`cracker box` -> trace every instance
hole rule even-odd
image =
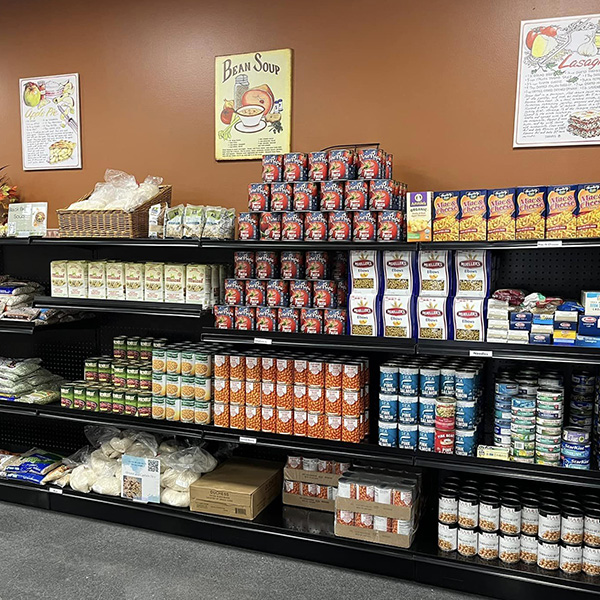
[[[107,288],[106,295],[106,299],[125,300],[125,264],[120,262],[113,262],[109,261],[106,265],[106,284]]]
[[[379,281],[381,274],[381,270],[379,262],[379,252],[367,250],[363,251],[359,250],[354,250],[350,252],[350,277],[352,286],[351,291],[369,292],[377,294],[379,290]]]
[[[93,261],[88,263],[88,298],[106,299],[106,261]]]
[[[546,239],[571,239],[576,237],[577,201],[576,197],[577,191],[577,186],[573,185],[565,185],[561,186],[552,186],[547,188]]]
[[[140,263],[125,263],[125,270],[126,300],[144,301],[144,277],[145,265]]]
[[[490,295],[490,283],[492,272],[492,259],[490,251],[482,250],[470,250],[468,251],[456,251],[454,259],[454,265],[457,297],[473,297],[484,298]]]
[[[65,260],[51,261],[51,295],[54,297],[68,297],[68,276],[67,261]]]
[[[432,241],[432,228],[431,224],[433,192],[408,192],[406,207],[407,227],[407,242],[428,242]]]
[[[515,202],[515,188],[503,188],[501,189],[488,190],[488,206],[487,237],[488,241],[496,241],[515,240],[516,207]]]
[[[460,192],[459,209],[459,241],[485,241],[487,237],[487,190],[468,190]]]
[[[88,265],[87,261],[68,261],[67,266],[68,296],[72,298],[88,298],[88,290],[87,271]]]
[[[577,201],[576,238],[589,238],[600,237],[600,182],[591,184],[579,185],[577,189]]]
[[[479,342],[485,341],[485,324],[486,320],[485,309],[486,302],[485,298],[463,298],[455,297],[452,302],[452,322],[454,335],[454,339],[458,341]]]
[[[438,340],[447,340],[452,339],[451,320],[449,317],[448,298],[443,298],[431,296],[419,296],[417,299],[417,336],[419,339]]]
[[[350,294],[348,302],[348,315],[350,326],[350,335],[361,336],[377,336],[379,332],[378,296],[376,294],[359,292],[354,292]]]
[[[207,277],[208,269],[207,265],[193,264],[188,264],[186,267],[186,303],[203,305],[206,295]]]
[[[145,268],[144,281],[145,301],[164,302],[164,263],[146,263]]]
[[[417,252],[413,251],[384,251],[383,256],[384,293],[388,295],[396,295],[409,296],[415,294],[418,286]]]
[[[418,261],[419,295],[446,297],[453,294],[453,276],[452,261],[453,255],[452,251],[420,251],[418,254]]]
[[[546,187],[534,186],[536,187],[520,187],[516,189],[516,240],[544,239],[545,235],[545,222],[547,205],[546,200]]]
[[[435,192],[433,196],[433,242],[452,241],[459,241],[459,191],[444,191],[442,192]]]
[[[382,307],[383,333],[384,337],[405,338],[410,338],[414,337],[415,318],[415,310],[416,296],[400,296],[385,293],[382,298]]]

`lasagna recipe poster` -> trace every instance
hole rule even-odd
[[[513,147],[519,147],[600,144],[600,14],[573,17],[553,18],[521,22],[518,78]]]
[[[263,154],[282,154],[290,151],[292,54],[291,48],[215,57],[215,159],[220,160],[243,160],[261,158]]]

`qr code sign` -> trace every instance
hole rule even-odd
[[[160,472],[160,461],[158,460],[152,459],[148,459],[148,465],[147,469],[149,473],[156,473]]]

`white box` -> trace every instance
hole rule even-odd
[[[198,304],[206,307],[205,303],[206,299],[207,274],[210,275],[210,270],[208,265],[194,264],[188,264],[186,267],[186,303],[194,304]]]
[[[600,316],[600,292],[590,291],[582,291],[581,303],[584,307],[584,313],[587,315]]]
[[[87,264],[88,265],[87,261],[68,261],[67,266],[68,290],[68,296],[71,298],[88,298]]]
[[[554,314],[554,322],[561,321],[573,322],[577,323],[579,318],[579,311],[563,311],[557,310]]]
[[[144,292],[144,281],[145,265],[142,263],[125,263],[125,290],[127,300],[138,301],[143,301],[145,297]]]
[[[144,297],[145,301],[160,302],[164,302],[164,263],[145,263],[144,286]]]
[[[169,263],[164,265],[164,301],[174,303],[183,303],[186,301],[185,294],[186,272],[186,268],[185,264],[173,264]],[[216,274],[218,283],[218,271],[217,269]]]
[[[529,331],[511,330],[508,334],[507,338],[509,343],[529,343]]]
[[[51,296],[56,297],[68,297],[68,276],[67,261],[65,260],[51,261]]]
[[[504,331],[508,331],[510,328],[508,320],[488,319],[487,325],[489,330]]]
[[[118,262],[107,262],[106,267],[106,282],[107,290],[106,295],[107,299],[121,300],[125,300],[125,267],[124,263]]]
[[[508,331],[492,330],[488,329],[486,339],[487,342],[496,343],[506,343],[508,336]]]
[[[98,299],[106,299],[107,290],[106,281],[106,261],[92,261],[88,263],[88,297]]]
[[[553,332],[553,324],[546,325],[542,324],[537,324],[533,323],[531,326],[531,333],[540,334],[552,334]]]

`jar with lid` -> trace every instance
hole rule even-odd
[[[540,568],[547,570],[557,570],[559,567],[559,563],[560,551],[559,544],[555,542],[544,541],[540,539],[538,542],[538,558],[537,563]]]
[[[521,524],[521,529],[524,534],[537,536],[539,524],[539,502],[535,496],[525,496],[524,494],[522,501]]]
[[[537,564],[538,541],[536,536],[528,535],[522,533],[520,537],[521,544],[521,548],[520,553],[521,561],[527,564]]]
[[[576,574],[581,572],[582,568],[582,563],[583,547],[580,545],[565,544],[564,542],[560,542],[560,555],[559,568],[564,572],[570,574]]]
[[[567,544],[581,545],[583,543],[584,521],[583,511],[575,505],[570,504],[563,506],[561,514],[561,540]]]
[[[521,552],[520,536],[507,534],[500,532],[499,537],[499,557],[502,562],[514,564],[520,560],[520,550]]]
[[[497,496],[487,492],[486,494],[481,496],[479,504],[479,526],[482,531],[489,532],[495,532],[498,530],[500,522],[500,501]]]
[[[503,497],[506,493],[513,493],[517,495],[517,497],[520,493],[520,491],[518,487],[514,485],[510,484],[506,485],[504,485],[502,489],[502,493]]]
[[[600,548],[587,545],[583,545],[582,562],[582,570],[586,575],[595,576],[600,575]]]
[[[458,522],[458,492],[455,490],[445,485],[445,486],[441,488],[439,493],[438,516],[438,520],[443,523],[452,524]]]
[[[438,525],[438,548],[445,552],[455,551],[457,548],[457,542],[458,526],[456,523],[450,524],[439,522]]]
[[[478,536],[476,530],[459,527],[458,530],[458,550],[459,554],[469,557],[475,556],[477,553]]]
[[[586,508],[584,518],[584,543],[589,546],[594,547],[600,547],[600,509],[596,508]]]
[[[503,497],[500,508],[500,532],[510,535],[518,535],[521,530],[521,518],[522,506],[520,501],[512,497]]]
[[[538,535],[539,539],[548,542],[557,542],[560,538],[560,533],[561,521],[560,510],[557,505],[546,504],[542,504],[539,509],[539,526]]]
[[[475,494],[461,492],[458,505],[458,522],[461,527],[466,528],[473,529],[477,526],[478,522],[479,503],[478,498]]]
[[[498,533],[494,531],[480,531],[478,535],[478,556],[486,560],[490,560],[498,558]]]

